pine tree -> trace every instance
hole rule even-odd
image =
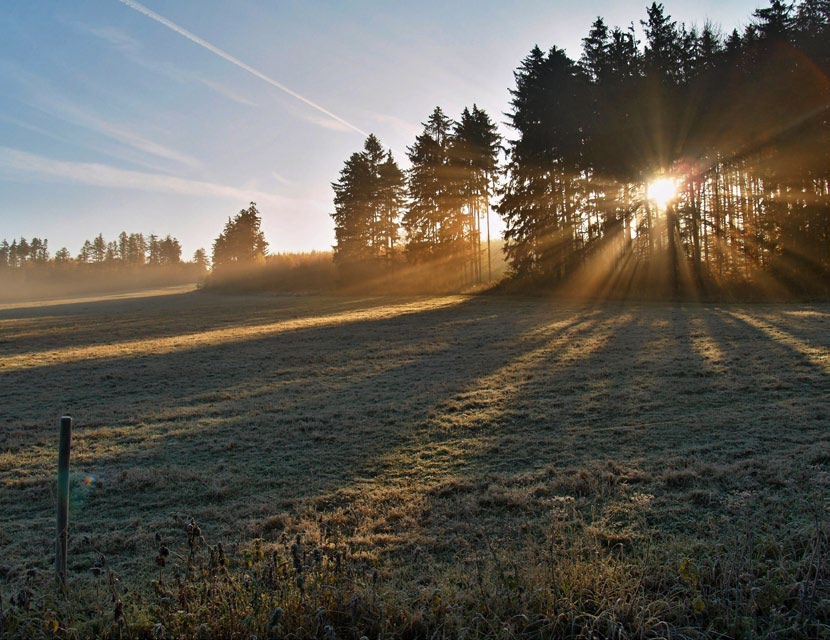
[[[793,5],[777,0],[770,0],[769,7],[756,10],[753,15],[756,21],[752,25],[759,35],[762,41],[784,41],[790,39],[796,26],[796,19],[792,13]]]
[[[386,155],[384,160],[378,167],[378,176],[377,231],[378,253],[390,261],[395,257],[400,237],[400,217],[406,202],[406,182],[405,175],[396,163],[390,149]]]
[[[583,53],[580,59],[581,66],[590,79],[596,82],[604,82],[610,78],[612,71],[611,46],[611,34],[602,17],[598,17],[592,25],[588,36],[582,40],[583,48]]]
[[[202,248],[200,248],[195,251],[192,259],[192,263],[196,265],[201,272],[207,271],[209,267],[208,257],[206,251]]]
[[[403,224],[407,237],[407,254],[410,260],[417,262],[436,258],[449,261],[463,254],[464,230],[460,199],[454,182],[451,164],[451,138],[453,123],[443,112],[440,107],[436,107],[427,121],[423,125],[424,129],[408,152],[411,166],[407,176],[410,201],[409,206],[403,218]]]
[[[261,230],[261,218],[255,203],[251,202],[249,207],[240,211],[233,219],[229,218],[223,230],[214,242],[213,249],[213,262],[214,268],[219,268],[236,265],[250,265],[263,262],[266,254],[268,245]]]
[[[641,22],[646,34],[646,44],[644,54],[644,61],[646,74],[668,84],[678,84],[682,77],[682,66],[681,59],[682,45],[677,23],[671,20],[671,16],[665,14],[665,10],[662,3],[653,2],[647,10],[648,19]]]
[[[96,264],[100,264],[103,263],[106,255],[106,242],[102,234],[100,234],[94,238],[91,245],[92,250],[91,255],[91,261]]]
[[[384,151],[380,142],[373,134],[365,141],[363,151],[352,154],[341,171],[339,180],[333,183],[335,211],[331,214],[335,224],[336,244],[334,248],[334,258],[346,277],[356,277],[370,272],[378,267],[377,261],[389,262],[393,259],[399,235],[399,219],[405,196],[403,174],[396,164],[390,151]]]
[[[77,258],[78,262],[85,264],[90,263],[92,259],[92,250],[93,252],[92,244],[89,240],[85,240],[79,253]]]
[[[161,256],[160,243],[158,237],[154,234],[150,234],[148,238],[148,252],[147,261],[149,265],[157,266],[162,263]]]
[[[335,193],[334,203],[335,211],[331,214],[335,224],[335,234],[334,261],[342,264],[353,264],[368,261],[373,255],[371,243],[373,231],[374,216],[371,204],[372,180],[370,166],[364,153],[356,152],[349,157],[340,173],[340,179],[331,185]]]
[[[587,98],[587,80],[582,71],[562,50],[554,47],[546,55],[536,46],[523,61],[515,73],[516,89],[511,90],[513,111],[509,114],[511,125],[520,136],[511,142],[508,180],[498,210],[506,222],[505,251],[512,269],[519,273],[540,276],[547,279],[563,279],[578,263],[579,232],[578,203],[582,197],[583,151]]]
[[[158,241],[158,264],[166,266],[173,266],[181,263],[181,246],[178,240],[169,235]]]
[[[55,264],[63,266],[71,263],[72,261],[71,253],[69,251],[66,247],[63,247],[55,253],[54,260]]]
[[[492,278],[491,267],[489,221],[490,198],[493,194],[494,184],[498,167],[498,155],[501,139],[494,124],[486,112],[480,109],[474,103],[472,111],[465,107],[460,119],[454,126],[451,145],[450,162],[455,191],[461,207],[461,219],[464,225],[463,235],[466,245],[465,253],[469,266],[470,279],[480,282],[482,277],[481,220],[487,218],[488,279]]]

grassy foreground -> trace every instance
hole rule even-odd
[[[830,474],[830,307],[826,305],[570,305],[537,299],[456,296],[408,299],[281,296],[175,294],[0,309],[0,637],[291,638],[830,637],[830,570],[826,500]],[[69,597],[55,593],[52,575],[57,416],[74,414]]]

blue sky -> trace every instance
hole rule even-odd
[[[52,251],[66,245],[74,255],[84,240],[100,233],[112,239],[121,231],[176,235],[183,243],[185,256],[210,245],[227,219],[254,199],[262,213],[264,231],[273,251],[329,249],[333,241],[330,186],[348,156],[362,146],[364,132],[374,132],[405,167],[404,152],[436,104],[452,117],[474,102],[503,122],[515,68],[533,45],[563,47],[576,59],[591,23],[600,14],[612,25],[626,25],[644,18],[647,1],[585,1],[529,0],[509,2],[482,0],[401,2],[374,0],[141,0],[6,0],[0,30],[0,238],[46,236]],[[701,25],[707,19],[727,31],[747,24],[753,11],[767,1],[666,0],[666,10],[676,21]]]

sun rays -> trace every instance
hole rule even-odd
[[[678,193],[678,184],[676,179],[664,176],[656,178],[648,183],[646,189],[646,196],[649,201],[654,203],[660,212],[665,211],[667,205],[677,197]]]

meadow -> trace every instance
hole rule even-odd
[[[231,637],[830,637],[830,555],[827,502],[830,479],[830,304],[589,304],[519,296],[369,297],[211,294],[179,287],[136,295],[5,305],[0,310],[0,636]],[[58,417],[74,416],[68,599],[55,593],[52,584]]]

